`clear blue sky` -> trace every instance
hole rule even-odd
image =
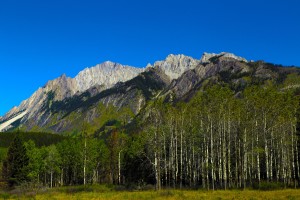
[[[19,105],[21,101],[28,98],[39,87],[44,85],[48,80],[53,79],[65,73],[69,76],[73,77],[81,70],[107,60],[129,65],[142,67],[157,60],[162,60],[169,54],[184,54],[200,59],[202,52],[219,52],[223,51],[232,52],[248,59],[263,60],[279,64],[300,66],[300,1],[296,0],[199,0],[168,1],[160,0],[104,0],[0,0],[0,7],[0,107],[0,115],[2,115],[15,105]]]

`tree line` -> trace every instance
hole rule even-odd
[[[161,100],[152,101],[135,122],[134,128],[123,127],[111,130],[109,135],[104,138],[95,137],[83,128],[82,133],[77,138],[69,138],[48,146],[38,147],[32,140],[22,143],[19,134],[10,145],[6,158],[3,163],[2,173],[3,177],[11,186],[25,182],[32,182],[51,187],[67,185],[106,183],[127,185],[132,184],[139,185],[154,184],[157,190],[166,187],[182,188],[187,187],[194,188],[217,189],[257,187],[264,183],[278,183],[285,187],[297,187],[299,183],[300,172],[299,167],[299,140],[297,128],[299,101],[297,96],[289,90],[280,90],[274,86],[251,86],[236,95],[229,87],[216,85],[198,93],[188,102],[166,103]]]
[[[264,88],[256,86],[248,88],[237,96],[227,87],[214,86],[204,92],[200,92],[189,104],[178,104],[174,107],[166,107],[159,102],[155,102],[149,114],[149,120],[147,126],[143,132],[145,139],[145,153],[152,164],[158,189],[162,186],[199,187],[210,189],[244,188],[256,185],[260,186],[262,182],[274,182],[281,183],[285,186],[297,186],[299,178],[299,159],[297,127],[297,112],[299,105],[297,97],[290,92],[282,92],[273,87]]]

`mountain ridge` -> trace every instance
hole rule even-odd
[[[126,81],[131,79],[147,69],[147,67],[141,68],[134,67],[113,62],[109,61],[104,62],[95,66],[86,68],[81,71],[73,78],[66,76],[66,74],[63,74],[59,77],[55,79],[47,81],[47,82],[43,87],[39,87],[28,99],[22,101],[19,106],[16,106],[1,117],[8,118],[12,113],[17,112],[20,110],[31,108],[28,104],[37,104],[39,99],[46,100],[42,92],[47,93],[50,91],[55,91],[56,93],[54,100],[61,100],[65,98],[71,97],[77,93],[81,93],[89,89],[98,85],[104,87],[101,89],[107,89],[113,87],[117,83]],[[181,59],[187,58],[190,61],[197,60],[182,54],[178,56],[171,54],[165,58],[167,60],[159,61],[155,62],[153,66],[150,67],[158,66],[163,69],[166,68],[167,73],[171,75],[170,69],[165,67],[169,65],[174,67],[171,62],[176,62],[178,58],[180,63]],[[172,74],[173,76],[178,77],[180,74],[191,67],[188,64],[186,69],[180,69],[175,73]]]
[[[168,55],[165,60],[160,61],[156,61],[153,65],[149,64],[144,68],[136,68],[115,63],[108,61],[90,68],[86,68],[78,73],[74,78],[68,77],[64,74],[56,79],[48,81],[45,86],[41,87],[29,98],[25,100],[18,106],[8,112],[3,118],[8,118],[21,110],[26,110],[27,114],[18,122],[21,124],[26,124],[30,130],[37,125],[40,126],[55,127],[55,132],[64,130],[71,125],[64,120],[68,113],[79,112],[85,112],[82,106],[87,105],[86,109],[91,109],[93,114],[86,112],[86,116],[91,115],[90,120],[100,115],[99,111],[92,106],[100,102],[107,106],[112,103],[117,109],[129,107],[136,116],[149,99],[164,95],[175,94],[176,98],[181,98],[190,92],[201,80],[220,72],[224,66],[226,71],[227,67],[223,64],[218,65],[216,61],[228,63],[235,62],[242,66],[247,60],[234,54],[221,52],[220,54],[210,54],[204,53],[199,60],[182,54],[175,55],[173,54]],[[57,126],[50,125],[54,123],[61,124]]]

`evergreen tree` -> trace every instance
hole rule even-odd
[[[15,184],[19,184],[22,182],[27,181],[28,178],[27,173],[27,168],[29,163],[29,159],[27,155],[26,149],[21,138],[19,134],[16,134],[16,135],[13,141],[10,145],[8,149],[6,161],[5,159],[4,163],[5,163],[3,167],[3,176],[8,182],[10,186],[17,185]]]

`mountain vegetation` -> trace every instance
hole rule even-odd
[[[6,159],[4,160],[2,170],[2,175],[5,180],[7,180],[8,184],[11,186],[15,185],[28,180],[27,177],[28,170],[27,166],[29,165],[29,159],[27,155],[26,149],[19,135],[20,134],[17,134],[10,146],[9,146]]]
[[[207,61],[189,69],[176,79],[170,79],[160,67],[154,67],[126,82],[117,84],[113,87],[95,94],[88,92],[59,101],[53,99],[55,94],[51,93],[43,112],[44,126],[34,125],[33,119],[26,122],[21,126],[24,136],[31,134],[24,131],[33,130],[46,131],[61,130],[60,136],[49,134],[46,142],[41,139],[25,140],[21,145],[18,133],[9,146],[0,140],[1,149],[0,153],[3,163],[2,172],[3,180],[14,186],[25,182],[51,187],[98,184],[114,184],[129,188],[146,188],[153,184],[158,191],[162,188],[202,188],[207,190],[245,188],[267,189],[300,187],[300,147],[299,143],[300,117],[299,99],[300,89],[300,69],[293,67],[284,67],[263,62],[247,62],[243,59],[237,60],[231,56],[216,55],[207,57]],[[17,177],[7,171],[14,166],[12,159],[16,153],[26,158],[18,168],[23,177],[12,183]],[[5,136],[11,132],[0,134],[6,142]]]

